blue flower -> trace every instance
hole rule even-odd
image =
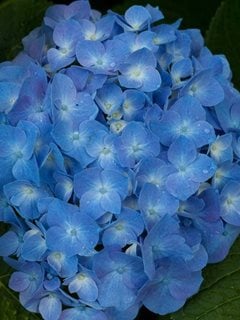
[[[143,260],[144,266],[144,270],[150,279],[153,279],[155,273],[160,264],[160,259],[164,258],[169,257],[181,258],[187,260],[191,259],[193,254],[191,248],[187,245],[185,240],[180,234],[179,222],[177,221],[175,217],[171,217],[170,215],[165,215],[154,225],[144,240],[142,247]]]
[[[31,299],[33,294],[41,287],[44,278],[44,274],[43,269],[39,264],[31,262],[27,262],[29,263],[24,263],[20,266],[19,271],[14,272],[11,276],[9,282],[9,287],[15,291],[18,292],[22,293],[22,295]]]
[[[103,311],[94,309],[83,305],[78,307],[65,309],[62,313],[60,320],[69,320],[67,319],[76,320],[80,319],[84,320],[95,319],[93,318],[100,320],[107,320],[107,317]]]
[[[105,114],[110,115],[117,111],[120,107],[123,101],[122,91],[120,87],[115,84],[105,84],[102,88],[98,90],[96,98],[96,100],[99,106]]]
[[[65,154],[71,157],[76,160],[80,163],[82,167],[86,167],[90,163],[94,161],[95,159],[89,155],[86,151],[86,147],[90,141],[95,138],[93,137],[106,132],[106,128],[102,125],[94,120],[90,120],[84,121],[79,124],[75,125],[74,121],[68,121],[62,121],[57,123],[53,129],[52,134],[53,138],[60,147]]]
[[[121,210],[121,200],[126,198],[128,194],[128,177],[122,173],[118,171],[114,170],[103,170],[96,168],[89,168],[75,175],[74,180],[74,190],[76,194],[80,199],[80,207],[82,211],[90,215],[95,219],[99,218],[101,216],[108,211],[112,213],[119,214]]]
[[[144,48],[131,54],[127,59],[125,63],[119,66],[119,71],[120,69],[121,74],[118,78],[121,85],[126,88],[132,88],[132,89],[136,88],[142,91],[147,92],[152,92],[156,90],[160,87],[161,83],[161,78],[159,73],[156,68],[157,63],[156,59],[152,53],[148,49]]]
[[[31,77],[27,77],[23,83],[20,91],[19,96],[14,106],[9,113],[8,116],[11,124],[15,125],[21,120],[26,120],[33,123],[40,128],[45,128],[49,125],[50,121],[50,109],[48,103],[50,91],[48,87],[47,76],[46,72],[41,67],[31,63]]]
[[[154,185],[161,190],[165,191],[165,186],[166,180],[169,175],[175,171],[173,167],[162,160],[158,158],[150,157],[141,161],[137,169],[136,173],[137,191],[143,187],[146,183],[152,184]]]
[[[54,5],[47,10],[42,24],[23,39],[24,50],[11,62],[0,63],[0,221],[10,226],[0,235],[0,255],[15,270],[10,279],[9,286],[19,293],[21,304],[29,311],[39,313],[44,320],[108,320],[134,320],[142,306],[160,315],[173,312],[182,307],[187,299],[198,291],[202,280],[201,272],[207,263],[219,262],[227,256],[230,248],[240,233],[240,164],[240,133],[239,92],[233,88],[229,63],[224,56],[212,54],[205,44],[199,29],[180,30],[181,18],[172,24],[158,22],[164,18],[158,7],[133,5],[122,15],[109,11],[104,15],[91,8],[88,0],[78,0],[68,5]]]
[[[86,146],[86,151],[88,155],[94,159],[95,159],[96,163],[98,163],[101,168],[106,169],[116,169],[118,168],[118,164],[117,153],[115,145],[116,137],[115,135],[108,134],[107,132],[103,131],[99,132],[95,139],[91,139]]]
[[[17,211],[23,218],[32,220],[38,218],[40,214],[37,207],[38,200],[49,196],[49,192],[42,187],[38,187],[28,182],[22,181],[14,181],[4,186],[4,193],[9,202]]]
[[[200,72],[190,80],[182,90],[181,93],[183,95],[187,94],[196,97],[200,101],[203,106],[211,107],[216,105],[223,101],[224,97],[224,92],[221,86],[211,73],[211,71],[205,70],[201,72]]]
[[[108,41],[105,45],[99,41],[81,40],[77,45],[76,52],[77,59],[80,64],[88,70],[92,71],[97,74],[110,74],[114,72],[117,65],[116,61],[117,61],[116,53],[113,49],[112,45]],[[121,52],[117,52],[117,56],[121,57]]]
[[[132,89],[128,90],[125,90],[123,94],[123,101],[122,108],[123,116],[124,120],[128,121],[132,121],[142,113],[142,110],[145,104],[146,98],[144,94],[143,93],[136,90],[130,90]]]
[[[187,299],[198,291],[200,286],[203,279],[200,272],[190,272],[184,262],[180,261],[175,263],[170,260],[162,260],[160,265],[156,272],[155,276],[151,281],[147,282],[141,291],[140,296],[144,304],[147,308],[155,313],[162,315],[173,312],[177,310],[183,306]],[[161,303],[159,303],[159,299],[161,299]]]
[[[62,311],[62,303],[60,299],[55,294],[51,293],[50,294],[44,297],[40,300],[39,307],[39,311],[44,320],[48,320],[59,319],[60,316]]]
[[[74,84],[71,78],[65,75],[61,74],[56,74],[53,80],[52,87],[52,101],[54,105],[53,114],[55,121],[63,121],[74,120],[79,123],[85,120],[95,119],[99,110],[89,94],[78,93]]]
[[[70,293],[77,293],[80,299],[87,302],[91,302],[95,301],[98,297],[98,288],[95,280],[94,279],[92,274],[88,271],[81,271],[81,272],[75,275],[75,276],[64,281],[64,285],[68,285],[68,289]]]
[[[130,7],[125,13],[124,17],[125,21],[118,19],[117,22],[122,26],[123,26],[126,31],[134,31],[132,32],[140,31],[146,28],[150,22],[152,18],[150,12],[145,8],[141,6],[133,5],[135,6]]]
[[[221,216],[223,220],[235,226],[240,226],[240,201],[239,197],[240,193],[240,183],[232,181],[232,182],[227,183],[223,188],[221,194]]]
[[[78,259],[76,255],[72,256],[69,257],[69,256],[62,252],[56,251],[52,251],[47,257],[47,261],[49,265],[59,276],[63,278],[70,277],[76,274],[78,270]]]
[[[143,186],[141,190],[138,201],[139,207],[143,215],[143,218],[147,229],[149,230],[166,214],[171,214],[169,215],[175,214],[178,208],[179,202],[177,199],[164,190],[160,190],[157,186],[148,183]]]
[[[55,251],[59,251],[69,256],[73,256],[77,254],[85,256],[91,255],[94,251],[94,247],[97,245],[99,236],[98,231],[98,227],[96,223],[88,216],[84,213],[79,211],[79,208],[56,199],[54,199],[50,204],[48,210],[47,221],[49,228],[46,233],[46,239],[47,247],[51,250]]]
[[[120,164],[124,167],[128,167],[132,168],[142,159],[147,158],[151,156],[157,156],[160,151],[160,145],[157,139],[151,134],[149,130],[144,127],[140,122],[130,122],[123,130],[120,137],[116,141],[116,146],[119,160]]]
[[[11,82],[6,81],[2,81],[1,83],[0,81],[0,112],[8,112],[12,109],[14,105],[17,100],[19,93],[21,87],[20,87],[18,83]]]
[[[118,247],[122,248],[129,244],[133,243],[137,241],[139,235],[141,235],[144,229],[144,225],[143,220],[140,214],[135,211],[130,209],[124,208],[115,221],[108,226],[105,230],[102,237],[102,241],[104,246]]]
[[[180,137],[173,142],[168,151],[168,159],[176,169],[176,173],[170,174],[167,179],[166,183],[166,187],[169,193],[181,200],[185,200],[192,195],[197,191],[201,183],[206,181],[213,176],[216,170],[216,166],[214,161],[210,158],[204,154],[198,154],[194,143],[190,140],[184,137]]]
[[[1,152],[0,159],[0,164],[7,170],[3,173],[1,173],[1,184],[3,184],[11,181],[14,176],[17,179],[26,179],[39,184],[38,167],[36,159],[33,155],[34,147],[36,139],[38,132],[36,127],[31,123],[23,121],[24,122],[19,122],[18,127],[13,127],[9,125],[0,125],[0,148]]]
[[[17,235],[14,231],[10,230],[2,235],[0,238],[0,256],[5,257],[5,256],[9,256],[13,254],[17,251],[19,244],[19,240]]]
[[[69,20],[58,23],[54,29],[53,36],[53,40],[58,49],[52,48],[48,50],[47,55],[49,66],[51,71],[56,71],[71,64],[75,59],[75,50],[76,44],[79,38],[79,34],[81,30],[80,24],[75,20],[69,19]]]
[[[30,230],[25,233],[23,239],[22,251],[21,254],[23,258],[27,261],[33,261],[33,262],[42,260],[43,256],[47,250],[46,242],[44,236],[41,231],[36,228],[31,230]]]
[[[127,255],[121,252],[105,251],[94,256],[93,269],[100,281],[98,288],[99,288],[99,293],[98,300],[103,307],[114,307],[119,310],[125,310],[134,304],[136,300],[139,288],[144,284],[147,278],[143,272],[143,265],[142,260],[138,257]],[[113,288],[118,288],[117,291]]]
[[[211,145],[210,148],[210,153],[212,158],[218,163],[223,163],[227,161],[233,162],[233,156],[232,139],[232,135],[230,134],[224,134],[226,135],[218,136],[216,139]]]
[[[81,20],[79,21],[80,27],[80,31],[82,35],[84,40],[98,41],[102,41],[108,39],[111,35],[115,20],[113,16],[104,16],[98,20],[94,23],[86,19]]]
[[[159,138],[161,143],[168,146],[176,139],[179,137],[185,137],[194,141],[197,147],[201,147],[208,144],[212,143],[215,139],[215,135],[214,128],[205,120],[206,116],[205,112],[203,108],[198,101],[198,100],[190,96],[186,96],[181,98],[173,105],[169,111],[163,112],[162,116],[160,121],[156,120],[152,121],[150,124],[152,130]]]

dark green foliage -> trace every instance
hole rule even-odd
[[[21,39],[28,34],[31,30],[40,25],[43,17],[44,12],[50,4],[50,2],[46,0],[8,0],[0,4],[0,61],[11,59],[20,51],[21,47]]]
[[[207,44],[211,50],[215,53],[224,53],[227,57],[230,63],[231,67],[233,71],[233,80],[236,86],[240,89],[240,23],[240,0],[225,0],[222,4],[218,9],[214,17],[211,22],[209,30],[206,38]]]

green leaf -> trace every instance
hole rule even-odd
[[[21,50],[21,39],[28,34],[31,30],[40,25],[45,11],[47,7],[52,3],[46,0],[9,0],[3,2],[0,6],[0,61],[11,59]]]
[[[171,320],[235,320],[240,319],[240,310],[239,306],[240,302],[240,239],[238,239],[231,250],[230,254],[223,262],[208,266],[204,271],[204,278],[205,280],[199,293],[189,300],[181,310],[171,315]],[[159,320],[161,320],[160,316]]]
[[[218,9],[214,17],[211,22],[207,36],[206,40],[209,47],[214,53],[224,53],[227,57],[230,62],[233,72],[234,77],[233,78],[234,83],[240,88],[240,29],[240,0],[225,0],[222,4]]]
[[[141,5],[145,5],[149,3],[154,6],[159,6],[166,18],[165,21],[172,22],[180,18],[183,18],[182,27],[185,28],[200,28],[203,33],[208,29],[209,24],[212,17],[215,13],[217,8],[221,2],[221,0],[201,0],[197,1],[189,0],[154,0],[150,1],[142,0],[126,0],[122,4],[117,6],[113,8],[113,10],[123,14],[126,9],[135,4]]]

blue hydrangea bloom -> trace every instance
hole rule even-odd
[[[176,170],[176,172],[169,175],[166,182],[166,187],[169,192],[174,196],[181,200],[185,200],[192,195],[197,191],[201,183],[206,181],[214,175],[216,168],[215,162],[210,158],[204,154],[198,154],[196,147],[192,141],[184,137],[180,137],[172,143],[168,151],[168,158]]]
[[[201,283],[202,279],[200,272],[190,272],[186,265],[182,261],[178,261],[178,263],[175,263],[170,260],[162,260],[160,266],[155,275],[153,279],[146,284],[143,288],[140,296],[145,306],[152,311],[161,315],[165,315],[171,311],[178,310],[182,306],[183,306],[187,299],[198,291]],[[160,297],[162,303],[158,303],[157,301]]]
[[[125,310],[134,304],[136,300],[138,291],[146,280],[146,276],[143,272],[143,265],[142,261],[139,257],[127,255],[117,251],[105,251],[95,256],[93,263],[94,263],[93,268],[100,280],[99,287],[99,292],[98,301],[105,307],[114,307],[120,310]],[[113,289],[117,287],[119,292],[117,292]]]
[[[103,15],[91,8],[88,0],[77,0],[70,4],[50,6],[46,12],[42,24],[23,39],[23,50],[14,60],[0,63],[0,222],[7,225],[0,237],[0,255],[14,270],[10,278],[9,287],[18,293],[21,304],[30,312],[39,313],[44,320],[134,320],[142,306],[161,315],[173,312],[182,307],[188,298],[197,292],[202,281],[202,269],[209,263],[221,262],[240,233],[240,111],[240,94],[232,85],[232,73],[226,56],[213,54],[205,45],[200,31],[196,29],[181,30],[181,18],[170,25],[161,21],[164,17],[158,7],[133,5],[123,15],[110,11]]]
[[[185,239],[180,234],[179,229],[179,223],[175,218],[168,215],[166,215],[158,221],[150,231],[146,237],[143,244],[142,249],[144,268],[145,272],[151,280],[153,278],[157,268],[158,269],[161,258],[170,257],[182,258],[187,260],[192,257],[192,252],[191,248],[187,245]]]
[[[128,177],[122,173],[118,171],[114,170],[101,170],[97,168],[89,168],[76,175],[75,174],[74,187],[76,194],[80,199],[80,207],[82,211],[90,215],[95,219],[98,218],[106,212],[110,212],[112,213],[119,214],[121,210],[121,199],[125,199],[128,194]]]
[[[79,33],[81,32],[81,28],[79,24],[76,20],[70,19],[65,21],[61,21],[54,29],[53,36],[53,40],[57,48],[52,48],[48,50],[47,55],[51,71],[55,71],[60,69],[74,62],[75,58],[75,50],[76,44],[79,38]]]
[[[234,182],[234,181],[226,184],[222,190],[221,195],[221,216],[223,220],[231,224],[232,225],[239,226],[240,222],[239,217],[240,219],[239,212],[239,208],[240,204],[239,199],[240,187],[240,183],[238,182]]]
[[[161,143],[168,146],[178,137],[185,137],[194,141],[197,147],[201,147],[208,144],[212,143],[215,139],[215,134],[214,129],[206,120],[206,115],[204,110],[200,103],[194,98],[190,96],[186,96],[181,98],[172,106],[171,110],[164,112],[160,121],[151,121],[151,128],[154,133],[158,135]]]
[[[120,69],[121,74],[118,78],[121,85],[126,88],[132,88],[132,89],[136,88],[142,91],[147,92],[152,92],[156,90],[160,87],[161,83],[161,78],[159,73],[156,69],[157,62],[156,59],[149,49],[144,48],[135,52],[130,55],[125,63],[119,66],[119,71]]]
[[[144,229],[144,225],[143,220],[140,214],[135,211],[130,209],[124,208],[118,216],[116,221],[109,225],[104,231],[102,239],[104,246],[118,247],[122,248],[129,244],[133,243],[137,241],[138,237],[142,233]]]
[[[139,122],[131,122],[123,129],[119,138],[117,139],[116,144],[117,151],[120,164],[124,167],[133,167],[142,159],[147,158],[150,156],[157,156],[160,151],[160,145],[157,139],[152,135],[150,131],[146,128]]]
[[[62,202],[56,199],[49,205],[48,212],[47,221],[49,228],[46,233],[46,243],[48,248],[55,251],[59,251],[64,253],[69,256],[73,256],[77,254],[83,255],[87,255],[91,254],[94,248],[98,241],[98,227],[96,223],[89,217],[84,213],[79,211],[78,207]]]

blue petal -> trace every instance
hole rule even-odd
[[[82,66],[86,67],[90,67],[95,66],[102,61],[102,58],[105,53],[105,49],[103,44],[101,42],[97,41],[93,41],[83,40],[84,41],[79,41],[76,48],[76,54],[78,61]]]
[[[77,273],[78,269],[78,263],[77,256],[68,257],[64,254],[61,252],[51,252],[49,256],[48,254],[47,260],[49,264],[60,276],[64,278],[73,276]]]
[[[61,48],[67,50],[68,52],[72,52],[75,48],[76,42],[78,41],[81,30],[80,25],[77,21],[73,20],[68,20],[58,23],[53,33],[53,39],[56,45]]]
[[[82,273],[78,274],[77,274],[75,278],[71,281],[69,285],[69,289],[70,293],[77,292],[80,298],[85,301],[90,302],[94,301],[97,299],[98,295],[98,288],[95,282],[89,275]]]
[[[178,61],[174,64],[173,65],[171,69],[171,75],[173,79],[174,83],[174,87],[177,88],[180,86],[182,86],[182,84],[186,78],[189,78],[193,73],[193,68],[191,59],[187,58],[188,59],[183,59],[179,61]]]
[[[39,170],[36,159],[34,156],[33,158],[29,160],[19,159],[17,161],[13,167],[12,172],[15,179],[22,180],[27,180],[36,184],[39,185],[40,178],[39,177]]]
[[[50,48],[47,53],[47,57],[51,71],[54,72],[63,68],[73,63],[75,59],[75,57],[69,56],[59,50],[60,49]]]
[[[198,182],[202,182],[206,181],[213,176],[216,170],[216,165],[214,161],[210,158],[207,156],[203,154],[199,154],[196,160],[188,167],[187,172],[188,176],[191,177],[192,181]]]
[[[0,112],[4,112],[6,113],[10,111],[14,105],[18,97],[20,89],[19,85],[15,83],[9,82],[1,82],[0,85]]]
[[[220,85],[218,81],[214,79],[209,71],[203,71],[198,74],[187,84],[185,88],[183,88],[182,94],[189,94],[199,99],[199,100],[203,106],[211,107],[223,101],[224,97],[224,92],[221,85]]]
[[[183,201],[186,200],[198,190],[200,183],[193,181],[190,179],[188,179],[186,174],[176,173],[177,174],[172,174],[167,178],[166,185],[167,191],[171,194],[178,199]]]
[[[113,272],[104,277],[104,279],[100,282],[99,287],[99,295],[98,299],[100,303],[103,307],[114,307],[119,310],[125,310],[131,306],[132,305],[133,305],[136,299],[136,295],[133,290],[128,287],[123,283],[122,274],[121,274],[117,272]],[[115,289],[115,288],[118,288],[117,293]]]
[[[52,95],[53,103],[57,102],[63,107],[68,106],[66,107],[70,107],[74,104],[75,104],[77,92],[73,82],[69,77],[63,74],[59,73],[54,76],[52,84]]]
[[[118,109],[121,105],[123,101],[123,98],[122,91],[118,85],[114,84],[105,84],[102,88],[98,90],[96,98],[96,101],[103,112],[109,115],[113,113],[118,110]]]
[[[195,97],[187,95],[188,96],[181,97],[174,103],[171,109],[178,113],[181,117],[182,120],[189,120],[196,121],[205,120],[206,118],[206,113],[204,109],[201,105],[199,101]]]
[[[97,191],[87,191],[81,196],[80,201],[80,207],[81,211],[90,216],[94,219],[98,219],[100,217],[105,213],[105,209],[101,206],[101,197],[95,192]]]
[[[205,145],[210,144],[215,140],[215,133],[214,129],[208,122],[204,121],[197,121],[194,125],[193,129],[192,130],[192,137],[197,147],[201,147]]]
[[[84,308],[77,308],[65,309],[62,313],[62,314],[59,320],[67,320],[71,319],[72,320],[80,320],[78,319],[85,320],[93,319],[102,320],[108,320],[106,315],[102,311],[91,308],[84,306]]]
[[[101,174],[102,178],[103,185],[106,185],[109,189],[110,190],[114,190],[118,192],[122,198],[125,198],[127,196],[128,192],[128,185],[129,181],[128,180],[128,176],[116,170],[103,170]]]
[[[173,142],[169,148],[168,153],[168,160],[179,170],[184,170],[195,160],[197,155],[197,151],[194,143],[190,140],[184,137],[179,137],[178,139]]]
[[[168,192],[161,190],[154,185],[150,184],[145,184],[141,190],[138,202],[139,204],[139,208],[143,214],[143,218],[149,231],[157,221],[158,222],[163,215],[168,214],[174,214],[177,210],[179,205],[179,201],[169,194]]]
[[[39,311],[44,320],[54,320],[59,319],[60,316],[62,311],[62,304],[60,300],[57,296],[51,295],[41,299],[39,306]]]
[[[240,184],[237,182],[233,181],[228,183],[224,186],[224,187],[221,193],[221,216],[223,220],[235,226],[240,226],[240,216],[239,212],[240,204],[239,198],[240,192]]]
[[[124,16],[127,23],[131,26],[134,31],[138,31],[145,27],[150,20],[151,18],[150,14],[148,11],[148,10],[141,6],[140,6],[135,5],[131,7],[126,11]]]
[[[22,248],[22,258],[28,261],[41,261],[43,254],[46,252],[47,248],[45,242],[45,241],[41,235],[39,234],[34,234],[36,233],[31,234],[31,231],[24,235],[24,242]]]
[[[100,203],[105,212],[110,212],[115,214],[119,214],[121,210],[121,199],[118,192],[114,191],[112,191],[105,194],[101,197],[101,201]]]
[[[74,190],[77,196],[80,198],[83,194],[92,190],[98,185],[101,185],[101,170],[97,168],[88,168],[90,169],[86,169],[81,172],[80,172],[74,176]]]
[[[128,244],[132,243],[137,240],[136,234],[135,233],[132,228],[120,222],[121,223],[117,223],[113,226],[105,230],[103,234],[102,241],[105,247],[110,246],[118,247],[122,248]]]
[[[18,128],[7,125],[0,125],[0,157],[4,158],[5,157],[9,157],[13,156],[16,160],[18,153],[20,156],[20,150],[21,152],[26,142],[26,135],[23,130],[22,130]]]
[[[0,256],[8,256],[16,252],[19,245],[19,241],[16,233],[12,231],[8,231],[7,233],[3,234],[0,238]]]
[[[178,134],[176,129],[180,126],[181,122],[181,119],[178,113],[175,112],[170,110],[164,113],[163,114],[161,119],[160,120],[154,120],[150,122],[150,128],[153,132],[155,134],[158,136],[161,143],[167,146],[169,146],[174,139],[178,137]]]
[[[25,290],[29,287],[30,283],[30,279],[29,277],[26,273],[20,272],[14,272],[11,276],[9,282],[9,287],[13,290],[17,292],[21,292]]]

